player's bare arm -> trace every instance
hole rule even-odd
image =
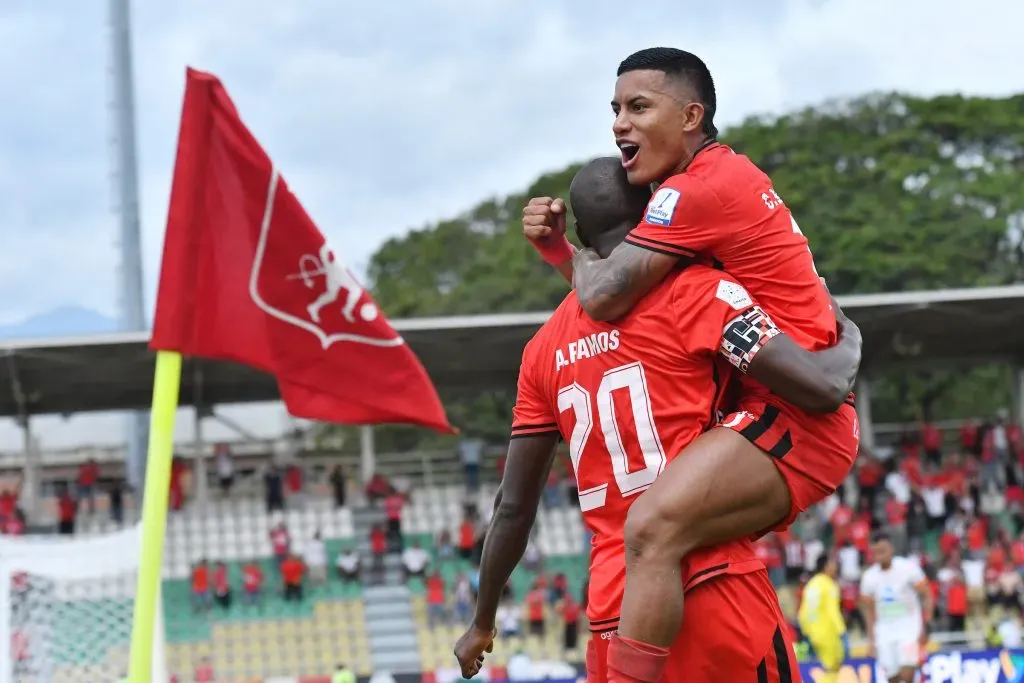
[[[869,656],[873,656],[875,647],[875,609],[874,598],[869,595],[861,595],[859,602],[860,611],[863,616],[866,627],[866,638],[870,652]]]
[[[478,598],[473,622],[456,644],[454,652],[458,660],[464,677],[469,678],[479,672],[484,660],[483,653],[492,651],[496,615],[502,592],[514,569],[524,554],[559,439],[557,432],[513,438],[510,442],[505,470],[492,518],[486,535],[480,569]]]
[[[616,247],[606,259],[601,259],[595,251],[588,249],[577,251],[573,259],[573,282],[580,305],[591,318],[601,321],[615,320],[625,314],[678,264],[679,256],[661,253],[623,243]]]
[[[923,580],[914,585],[914,589],[918,594],[922,606],[923,624],[924,628],[922,631],[923,634],[927,632],[927,626],[934,620],[934,603],[931,590],[927,580]]]
[[[817,352],[808,352],[783,333],[769,340],[751,362],[747,372],[784,400],[805,411],[820,413],[833,412],[841,406],[854,387],[861,359],[862,337],[859,328],[850,320],[841,326],[839,339],[834,346]]]

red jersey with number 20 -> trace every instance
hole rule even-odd
[[[624,587],[625,565],[623,530],[629,506],[689,443],[715,423],[715,413],[734,370],[725,359],[735,350],[723,337],[726,330],[759,308],[740,285],[727,274],[699,265],[671,274],[620,320],[610,323],[591,320],[571,293],[524,349],[511,438],[558,431],[567,442],[576,476],[584,522],[593,533],[588,612],[592,630],[601,631],[616,627]],[[762,568],[749,541],[741,540],[689,555],[682,578],[687,589],[720,574],[749,572]]]
[[[761,304],[782,330],[804,349],[815,351],[832,346],[837,338],[837,326],[829,295],[818,277],[808,243],[789,210],[774,189],[770,178],[746,157],[721,144],[713,143],[698,153],[683,173],[670,177],[655,193],[640,224],[627,236],[626,242],[637,247],[680,256],[713,259],[740,282]]]

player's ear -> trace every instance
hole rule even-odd
[[[703,122],[705,114],[705,109],[702,103],[696,102],[690,102],[683,107],[684,120],[683,123],[683,130],[686,132],[691,132],[703,129]]]

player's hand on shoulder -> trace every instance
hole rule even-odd
[[[543,243],[559,239],[566,233],[566,218],[567,208],[564,201],[560,198],[542,197],[535,197],[530,199],[524,208],[522,222],[524,235],[531,241],[537,243]]]

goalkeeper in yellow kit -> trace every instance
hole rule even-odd
[[[837,565],[834,555],[825,554],[817,560],[817,572],[805,586],[799,612],[799,625],[826,673],[820,680],[824,683],[834,683],[846,654],[845,640],[846,629],[840,607],[840,589],[835,579],[837,572]]]

